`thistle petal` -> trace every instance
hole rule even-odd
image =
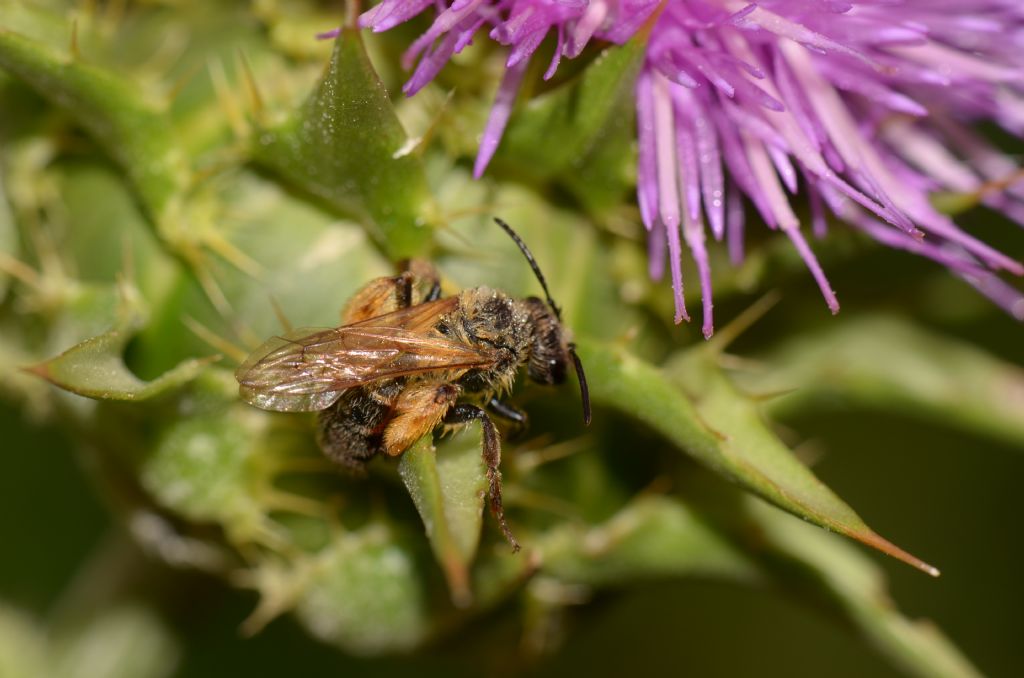
[[[419,62],[405,90],[412,94],[437,74],[444,62],[487,23],[491,39],[510,48],[505,75],[481,141],[474,175],[480,176],[497,147],[529,59],[553,29],[558,38],[555,53],[543,77],[552,78],[563,58],[574,59],[595,39],[623,44],[651,20],[644,34],[647,61],[636,83],[638,156],[637,195],[641,219],[648,232],[651,277],[662,276],[666,249],[678,322],[688,318],[682,296],[682,241],[689,247],[701,280],[706,335],[711,335],[710,275],[704,233],[705,217],[715,240],[725,239],[732,262],[742,261],[744,220],[741,197],[748,199],[769,227],[783,230],[801,255],[833,313],[838,309],[837,299],[801,231],[790,197],[800,192],[809,198],[811,232],[824,238],[829,213],[882,244],[924,256],[942,264],[1015,316],[1021,315],[1021,293],[997,274],[1024,275],[1021,263],[973,237],[932,206],[929,194],[940,189],[968,195],[1024,224],[1024,177],[1012,160],[971,133],[969,123],[989,119],[1020,138],[1024,130],[1024,4],[1007,0],[904,0],[900,2],[776,0],[754,3],[735,0],[457,0],[437,3],[439,13],[431,27],[408,49],[407,64]],[[360,24],[382,31],[415,15],[431,4],[422,0],[387,0],[363,15]]]

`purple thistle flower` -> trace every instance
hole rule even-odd
[[[744,213],[740,196],[746,197],[770,228],[784,231],[806,263],[833,314],[839,303],[812,251],[790,196],[802,191],[808,195],[811,234],[824,236],[827,211],[883,244],[926,256],[944,265],[1015,316],[1024,320],[1024,295],[996,275],[1001,271],[1023,275],[1023,266],[963,231],[929,203],[931,191],[979,192],[983,202],[1024,225],[1024,182],[1013,161],[971,130],[970,123],[990,119],[1018,138],[1024,135],[1024,3],[1016,0],[766,0],[755,4],[739,0],[477,0],[386,0],[361,16],[360,25],[383,32],[433,6],[439,11],[431,27],[407,49],[404,62],[413,72],[403,91],[412,96],[484,28],[491,39],[509,48],[507,67],[482,138],[473,173],[479,178],[497,149],[529,60],[548,34],[558,43],[544,77],[551,78],[563,57],[575,58],[592,39],[622,44],[651,21],[644,66],[636,84],[639,153],[637,197],[642,221],[649,232],[650,274],[661,278],[667,253],[678,322],[688,317],[683,295],[684,243],[702,285],[703,333],[713,332],[707,236],[726,241],[733,262],[743,259]],[[990,182],[1002,190],[984,190]]]

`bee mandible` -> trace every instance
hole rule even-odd
[[[271,338],[249,356],[235,372],[241,398],[261,409],[289,412],[319,411],[318,443],[327,457],[357,473],[376,455],[398,456],[423,436],[436,429],[449,430],[477,421],[481,423],[490,509],[505,536],[516,552],[520,548],[507,524],[502,507],[499,433],[491,415],[524,427],[527,415],[504,400],[523,366],[532,381],[549,386],[565,382],[570,365],[576,373],[581,393],[584,422],[590,423],[591,411],[585,374],[569,332],[562,325],[560,309],[552,299],[542,272],[528,247],[506,222],[495,219],[521,250],[544,291],[545,300],[533,296],[518,300],[489,287],[477,287],[443,298],[438,273],[430,263],[411,259],[399,275],[374,279],[355,293],[342,312],[342,326],[333,329],[301,328]]]

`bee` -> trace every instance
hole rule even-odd
[[[423,436],[438,428],[444,432],[479,421],[483,433],[482,456],[485,461],[490,511],[515,552],[520,549],[503,515],[500,466],[500,437],[492,415],[522,428],[526,423],[525,413],[504,401],[523,367],[531,381],[546,385],[562,385],[571,366],[575,372],[581,392],[584,422],[590,424],[591,412],[588,389],[583,367],[538,265],[528,247],[507,223],[494,219],[522,251],[546,296],[516,299],[499,290],[481,286],[442,298],[439,275],[432,265],[422,260],[410,260],[400,275],[375,279],[358,290],[342,311],[342,325],[332,329],[298,329],[271,338],[248,357],[235,372],[241,398],[257,408],[287,412],[319,411],[318,442],[326,457],[355,472],[362,472],[367,462],[377,455],[397,457]]]

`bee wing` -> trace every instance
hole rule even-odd
[[[430,332],[439,315],[458,306],[456,297],[404,309],[362,322],[333,329],[300,329],[269,340],[252,354],[236,371],[241,398],[260,408],[281,411],[314,411],[328,408],[346,389],[375,381],[443,369],[480,367],[495,363],[494,351],[477,349]]]
[[[347,327],[383,327],[400,328],[412,331],[425,333],[432,331],[440,316],[450,313],[459,307],[459,297],[447,297],[441,299],[404,308],[348,325]]]
[[[332,390],[328,382],[311,371],[303,368],[301,361],[303,345],[309,341],[318,341],[336,330],[323,328],[298,328],[279,336],[271,337],[248,357],[236,370],[235,376],[239,384],[239,393],[243,400],[259,408],[278,411],[315,411],[328,408],[341,394],[341,390]]]

